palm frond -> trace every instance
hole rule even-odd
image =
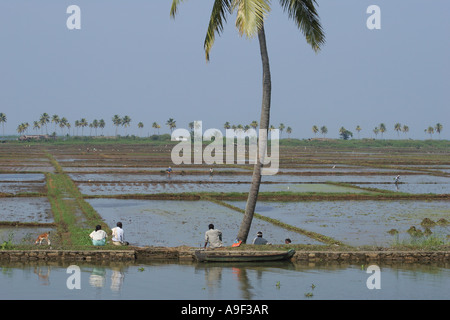
[[[321,47],[325,42],[325,37],[324,32],[320,23],[318,14],[315,6],[318,3],[314,0],[280,0],[280,3],[284,10],[288,13],[289,17],[293,20],[304,35],[308,44],[310,44],[314,51],[319,51]]]
[[[248,38],[252,38],[256,34],[263,24],[264,20],[266,16],[270,11],[270,0],[234,0],[233,9],[237,9],[236,26],[241,36],[244,35]]]
[[[177,14],[178,5],[185,0],[173,0],[170,11],[170,16],[173,18],[175,18],[176,12]]]
[[[204,48],[207,62],[209,59],[209,54],[212,47],[214,43],[216,32],[219,36],[222,33],[223,29],[224,22],[226,22],[226,15],[232,12],[232,0],[215,0],[214,3],[210,19],[204,44]]]

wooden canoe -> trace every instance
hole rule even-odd
[[[295,250],[291,249],[288,251],[259,251],[255,252],[255,251],[250,252],[246,251],[199,251],[201,250],[195,251],[195,256],[198,262],[255,262],[278,261],[289,260],[295,254]]]

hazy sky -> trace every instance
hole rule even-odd
[[[151,124],[156,121],[161,125],[161,133],[170,131],[165,124],[169,118],[175,118],[178,128],[188,128],[188,123],[195,120],[203,120],[203,129],[214,128],[222,130],[225,122],[244,125],[260,118],[261,92],[261,63],[257,38],[249,40],[240,37],[234,24],[235,16],[229,18],[222,36],[217,38],[211,53],[211,62],[205,63],[203,45],[213,1],[193,0],[183,2],[175,21],[168,16],[172,0],[121,0],[49,1],[1,0],[0,5],[0,111],[7,115],[6,133],[13,133],[21,122],[33,123],[44,112],[66,117],[71,123],[82,118],[90,121],[103,118],[106,122],[105,134],[114,134],[112,115],[130,116],[132,120],[128,133],[138,133],[137,124],[141,120],[145,126],[143,134],[154,133]],[[450,139],[450,0],[419,1],[415,0],[318,0],[320,18],[326,34],[326,43],[318,54],[314,53],[294,24],[280,8],[279,1],[273,0],[271,12],[266,23],[266,31],[272,76],[272,100],[271,123],[277,127],[281,122],[293,129],[292,137],[301,138],[313,137],[311,126],[328,126],[328,137],[336,138],[341,125],[354,133],[357,125],[362,126],[361,137],[374,137],[372,130],[382,122],[388,127],[384,138],[397,138],[393,126],[397,121],[410,127],[409,138],[425,139],[424,129],[439,122],[445,126],[440,137]],[[68,5],[78,5],[81,10],[81,30],[69,30],[66,25]],[[381,10],[381,30],[368,30],[366,22],[370,15],[366,11],[370,5],[378,5]]]

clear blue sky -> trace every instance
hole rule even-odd
[[[261,90],[261,65],[257,38],[248,40],[239,36],[234,24],[235,16],[230,17],[222,36],[216,39],[209,64],[205,62],[203,43],[213,1],[193,0],[183,2],[174,21],[168,16],[172,0],[71,0],[42,0],[38,1],[2,0],[0,4],[0,111],[7,115],[6,133],[13,133],[21,122],[33,123],[44,112],[66,117],[71,123],[84,117],[89,121],[103,118],[107,124],[104,134],[115,134],[111,119],[114,114],[131,116],[132,122],[128,132],[138,134],[137,123],[141,120],[145,126],[143,134],[154,133],[151,124],[156,121],[162,126],[161,132],[170,132],[165,123],[170,118],[175,118],[178,128],[188,128],[188,122],[202,119],[204,128],[222,129],[225,122],[244,125],[260,118]],[[383,122],[388,128],[384,138],[396,138],[393,127],[397,121],[410,127],[409,138],[425,139],[424,129],[439,122],[445,126],[440,137],[450,139],[450,1],[386,0],[319,0],[319,13],[327,41],[320,53],[314,53],[294,24],[281,9],[278,1],[274,0],[265,26],[272,73],[272,102],[271,123],[277,127],[281,123],[293,128],[292,138],[313,138],[312,125],[328,126],[328,137],[337,138],[339,127],[344,126],[356,135],[355,126],[362,126],[361,137],[373,137],[373,128]],[[81,30],[67,30],[67,7],[73,3],[81,7]],[[368,30],[366,8],[373,3],[381,8],[381,30]]]

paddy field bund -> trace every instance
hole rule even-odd
[[[0,150],[0,259],[15,260],[112,260],[148,258],[165,259],[191,259],[193,251],[203,244],[203,235],[209,223],[214,223],[224,234],[224,244],[228,247],[232,244],[241,220],[252,173],[251,165],[214,165],[212,176],[207,165],[191,165],[173,166],[170,157],[173,143],[123,143],[90,141],[85,143],[3,143]],[[280,145],[280,170],[277,175],[263,177],[257,206],[248,242],[258,230],[273,244],[258,250],[285,250],[288,246],[296,249],[295,259],[311,261],[324,260],[344,261],[387,260],[416,261],[449,261],[450,207],[450,165],[449,148],[333,146],[330,142],[323,146],[306,142],[298,146]],[[117,221],[122,221],[130,247],[92,247],[88,235],[98,223],[108,233]],[[51,230],[52,245],[33,246],[36,235]],[[235,250],[254,251],[254,246],[246,245]],[[174,171],[169,178],[164,171],[170,165]],[[400,184],[394,185],[393,177],[401,175]],[[293,240],[290,246],[283,245],[285,237]]]

